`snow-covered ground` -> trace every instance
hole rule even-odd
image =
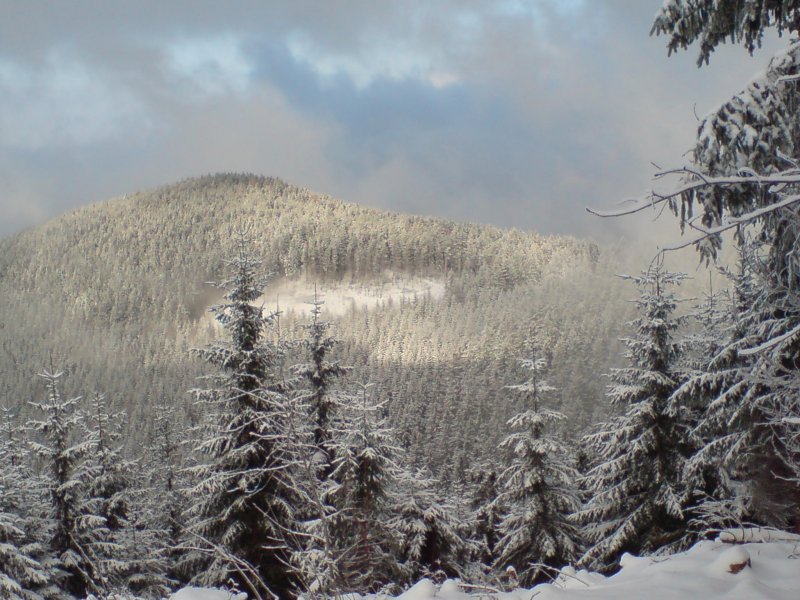
[[[398,303],[428,296],[436,300],[443,296],[445,289],[444,282],[435,278],[412,277],[386,270],[380,277],[365,283],[349,284],[344,281],[333,283],[316,283],[303,277],[295,279],[282,279],[267,287],[264,295],[259,301],[268,309],[272,309],[278,303],[282,311],[301,314],[310,312],[311,307],[309,303],[314,300],[314,288],[316,284],[318,298],[324,301],[324,309],[330,316],[340,316],[353,309],[370,309],[392,303]]]
[[[229,592],[218,590],[192,587],[188,587],[178,591],[170,597],[170,600],[243,600],[247,597],[243,594],[233,594]]]
[[[324,302],[323,311],[326,318],[341,316],[354,309],[372,309],[390,304],[398,305],[403,302],[426,297],[436,300],[443,298],[445,290],[445,281],[435,278],[413,277],[387,270],[369,282],[358,283],[334,282],[316,282],[305,277],[280,279],[267,286],[264,293],[255,303],[263,306],[265,311],[269,312],[279,308],[283,314],[293,313],[303,318],[308,318],[315,295],[315,286],[318,299]],[[217,297],[207,305],[203,319],[204,325],[218,327],[213,315],[208,310],[213,305],[219,303],[221,299]]]
[[[800,596],[800,536],[772,531],[748,530],[725,533],[716,541],[702,541],[686,552],[664,557],[640,558],[627,555],[623,557],[621,571],[611,577],[567,568],[553,584],[543,584],[528,590],[522,589],[505,593],[496,593],[489,590],[474,590],[470,594],[455,581],[449,580],[438,586],[424,579],[400,596],[396,600],[475,600],[490,598],[494,600],[671,600],[798,600]],[[173,594],[172,600],[243,600],[226,592],[188,588]]]

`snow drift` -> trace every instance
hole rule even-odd
[[[700,598],[704,600],[796,600],[800,595],[800,536],[771,530],[724,531],[716,541],[701,541],[687,551],[669,556],[651,557],[635,557],[627,554],[622,557],[622,570],[610,577],[566,567],[554,583],[538,585],[531,589],[521,589],[510,592],[500,592],[463,586],[457,581],[449,580],[438,586],[425,578],[399,596],[396,600],[475,600],[486,597],[498,600],[631,600],[682,600]],[[240,600],[244,597],[221,591],[186,588],[173,595],[171,600]]]

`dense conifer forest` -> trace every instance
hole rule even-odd
[[[288,341],[301,336],[316,285],[340,341],[336,358],[354,367],[353,381],[373,381],[419,464],[438,470],[447,463],[492,453],[514,408],[503,387],[517,376],[516,355],[530,330],[546,338],[561,409],[584,426],[607,411],[599,399],[606,383],[594,375],[619,361],[620,314],[629,314],[630,288],[612,277],[616,259],[593,243],[426,218],[395,215],[344,203],[270,179],[246,175],[219,175],[190,180],[84,208],[2,242],[0,272],[2,340],[3,398],[17,398],[12,407],[27,415],[27,401],[41,395],[33,376],[52,360],[69,375],[67,388],[81,394],[103,392],[111,405],[128,413],[132,447],[147,440],[153,405],[171,402],[187,427],[199,418],[188,392],[203,368],[188,352],[220,334],[208,312],[221,293],[208,283],[221,277],[236,229],[250,229],[254,252],[272,278],[260,300],[268,310],[282,309],[279,328],[269,334]]]
[[[687,274],[669,271],[660,253],[641,270],[616,278],[628,253],[575,239],[392,214],[347,204],[269,178],[231,174],[202,177],[89,206],[0,242],[0,596],[14,600],[157,600],[186,585],[220,587],[259,600],[324,599],[351,593],[398,594],[420,580],[459,579],[462,585],[491,595],[574,575],[571,565],[611,575],[632,561],[629,554],[668,555],[725,531],[737,543],[754,536],[749,527],[796,531],[800,523],[800,236],[797,98],[800,45],[796,38],[745,89],[702,120],[690,165],[656,175],[675,184],[610,214],[620,216],[654,207],[671,211],[688,236],[673,248],[693,246],[723,284],[689,293]],[[754,51],[768,27],[800,34],[797,2],[666,0],[652,30],[669,38],[669,52],[699,43],[701,65],[729,38]],[[722,243],[732,246],[736,261],[722,261]],[[748,557],[725,577],[752,565]]]

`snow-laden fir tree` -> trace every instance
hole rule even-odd
[[[312,424],[313,443],[317,458],[320,481],[326,481],[333,469],[333,459],[331,445],[331,436],[332,422],[335,417],[339,402],[336,394],[332,387],[336,381],[350,370],[336,362],[331,362],[328,357],[337,340],[328,333],[331,324],[321,318],[324,302],[318,299],[316,290],[311,312],[311,323],[305,326],[306,338],[303,343],[309,362],[295,366],[294,373],[305,385],[299,395],[299,402],[307,407]]]
[[[45,597],[38,592],[48,584],[46,572],[37,559],[42,553],[41,545],[37,543],[31,530],[34,525],[30,502],[40,490],[33,489],[34,480],[33,473],[27,471],[16,445],[20,442],[14,438],[14,430],[9,409],[0,405],[0,597],[9,600],[41,600]]]
[[[470,478],[473,488],[470,504],[471,515],[470,520],[471,532],[470,536],[477,547],[477,559],[482,565],[489,566],[493,565],[497,557],[496,550],[497,543],[500,538],[500,525],[508,509],[500,498],[499,482],[496,467],[490,464],[483,464],[471,469]]]
[[[63,597],[83,598],[90,592],[101,596],[110,585],[104,563],[108,532],[105,518],[97,512],[97,501],[87,494],[94,473],[87,458],[96,448],[96,439],[86,427],[85,417],[79,409],[79,398],[64,398],[60,386],[62,371],[42,371],[40,376],[45,382],[48,397],[42,402],[31,402],[32,407],[41,414],[41,419],[28,421],[26,428],[39,434],[40,441],[31,441],[31,448],[47,469],[47,486],[50,499],[49,521],[46,526],[50,537],[44,564],[52,581],[63,591]]]
[[[740,246],[739,273],[724,271],[734,289],[724,297],[724,305],[718,303],[716,308],[705,307],[696,320],[700,332],[686,339],[693,348],[694,359],[688,362],[686,380],[674,393],[671,402],[692,410],[691,437],[692,454],[686,463],[683,476],[684,483],[697,497],[693,525],[697,530],[706,531],[760,521],[764,525],[763,512],[758,507],[756,480],[763,468],[763,461],[771,436],[761,404],[764,388],[750,381],[751,360],[738,352],[753,344],[747,332],[752,324],[751,309],[757,295],[750,263],[744,247]]]
[[[798,274],[789,267],[798,263],[797,234],[790,224],[795,210],[765,210],[785,199],[787,190],[784,185],[771,185],[762,181],[764,176],[796,173],[795,161],[800,154],[800,120],[797,109],[800,99],[795,79],[800,70],[800,42],[793,38],[788,46],[771,60],[764,74],[752,79],[745,88],[703,119],[699,125],[691,169],[685,173],[685,184],[676,195],[660,196],[659,201],[667,200],[675,211],[679,200],[681,225],[697,224],[695,204],[699,210],[702,226],[707,229],[724,224],[730,218],[750,218],[759,224],[759,238],[770,247],[771,270],[780,274],[785,283]],[[759,45],[765,30],[769,28],[796,33],[800,30],[800,5],[795,1],[747,0],[699,0],[691,2],[668,0],[657,15],[651,31],[670,36],[669,52],[697,43],[701,44],[699,64],[706,63],[715,47],[728,39],[744,44],[751,53]],[[700,238],[697,246],[706,257],[714,255],[721,242],[720,235],[716,233]],[[740,242],[742,229],[736,228]]]
[[[161,556],[165,576],[172,583],[186,583],[186,574],[179,569],[180,546],[184,538],[185,515],[187,507],[186,479],[185,470],[186,464],[184,432],[173,404],[162,400],[154,405],[152,432],[144,457],[146,493],[142,494],[142,499],[139,518],[144,519],[148,529],[157,532],[155,554]]]
[[[127,525],[130,500],[129,496],[130,478],[135,468],[135,463],[122,457],[121,439],[125,422],[125,413],[110,412],[109,403],[103,394],[95,393],[90,400],[88,410],[88,419],[91,424],[96,442],[92,458],[95,470],[89,489],[90,496],[98,499],[100,514],[105,518],[108,529],[114,533],[121,530]]]
[[[682,225],[693,220],[694,205],[699,206],[702,226],[697,246],[708,256],[713,255],[721,240],[718,228],[736,225],[737,245],[747,245],[745,224],[753,225],[754,242],[764,258],[753,263],[757,291],[748,310],[747,327],[732,343],[741,372],[739,394],[745,388],[749,400],[741,403],[744,418],[733,428],[740,430],[743,422],[766,415],[770,422],[760,430],[772,438],[772,447],[761,459],[763,465],[757,485],[773,497],[781,496],[794,506],[776,507],[757,518],[777,522],[781,516],[800,517],[799,486],[785,486],[792,472],[800,473],[800,457],[784,443],[800,433],[793,416],[798,411],[794,401],[800,382],[800,302],[797,291],[800,284],[800,219],[798,215],[798,158],[800,154],[800,122],[797,78],[800,71],[800,42],[795,38],[800,28],[800,4],[794,1],[739,0],[685,2],[669,0],[657,15],[652,31],[670,35],[669,51],[700,42],[700,60],[706,62],[715,47],[727,39],[743,43],[752,53],[769,27],[792,34],[788,47],[774,56],[764,74],[753,79],[746,88],[700,122],[692,167],[684,170],[685,180],[675,193],[659,197],[676,208],[680,200]],[[749,416],[744,405],[759,406]],[[727,405],[739,403],[738,399],[729,399]]]
[[[699,205],[703,225],[707,227],[723,224],[728,216],[758,225],[758,241],[764,243],[769,255],[768,269],[786,284],[796,283],[799,276],[796,268],[798,257],[795,204],[789,204],[786,210],[768,210],[796,191],[797,159],[800,155],[800,119],[797,109],[800,98],[796,82],[800,69],[800,42],[793,34],[787,47],[772,58],[764,74],[752,79],[745,88],[701,121],[692,160],[695,169],[684,172],[688,185],[679,189],[678,193],[658,196],[657,201],[669,201],[675,210],[680,199],[682,226],[693,220],[693,204]],[[765,31],[771,28],[792,34],[800,33],[800,4],[793,0],[698,0],[691,2],[668,0],[655,17],[652,32],[670,36],[669,53],[700,41],[700,58],[697,64],[707,63],[713,50],[728,39],[741,43],[752,53],[760,43]],[[701,252],[719,243],[720,237],[716,233],[699,240]],[[782,176],[780,184],[774,185],[768,179],[773,175]],[[744,229],[738,226],[735,230],[740,241]]]
[[[131,598],[153,600],[160,600],[168,596],[176,582],[169,577],[167,571],[170,564],[168,538],[152,517],[151,510],[153,489],[149,486],[144,473],[138,467],[130,476],[131,496],[128,506],[127,527],[115,533],[114,540],[123,550],[121,557],[124,561],[123,577],[118,585],[118,589],[124,599]]]
[[[309,593],[328,595],[335,593],[372,590],[382,579],[374,575],[386,566],[379,553],[354,558],[360,550],[352,545],[354,533],[363,529],[359,515],[352,512],[351,497],[341,491],[347,487],[340,478],[351,475],[341,464],[342,456],[353,450],[351,413],[341,411],[351,400],[334,386],[350,369],[328,359],[337,341],[329,332],[330,324],[321,318],[323,303],[314,291],[310,323],[304,327],[306,336],[301,345],[307,362],[296,365],[292,370],[298,387],[295,391],[294,404],[297,416],[298,431],[305,440],[302,482],[306,492],[306,506],[301,510],[305,534],[303,550],[296,555],[296,561],[304,577]],[[360,464],[358,477],[372,478],[372,467]],[[374,494],[379,498],[383,493],[379,484]],[[386,543],[377,542],[379,548]]]
[[[133,462],[122,458],[119,442],[122,432],[124,415],[120,413],[111,413],[105,396],[96,392],[90,400],[86,417],[94,443],[91,454],[86,461],[88,476],[86,498],[92,508],[92,512],[103,518],[105,524],[102,543],[95,545],[98,556],[102,561],[104,574],[111,585],[119,586],[131,568],[126,556],[125,550],[120,544],[118,539],[128,524],[130,478],[134,468]]]
[[[611,419],[586,438],[585,445],[591,463],[596,465],[585,475],[590,498],[577,517],[585,526],[590,546],[579,561],[580,566],[598,570],[613,568],[623,552],[646,554],[673,549],[685,539],[688,517],[686,509],[690,499],[682,484],[682,475],[688,452],[688,425],[685,408],[670,402],[671,395],[682,383],[684,375],[680,360],[680,348],[674,338],[682,319],[674,315],[678,300],[669,288],[680,283],[686,275],[666,272],[656,265],[640,276],[632,278],[641,293],[637,303],[640,315],[631,325],[635,333],[624,340],[629,367],[612,370],[609,394],[611,404],[623,413]]]
[[[13,481],[13,473],[8,473],[0,476],[0,597],[9,600],[40,600],[44,597],[36,591],[47,584],[47,578],[42,566],[32,554],[29,534],[19,526],[21,518],[17,513],[7,512],[2,505],[9,485],[13,485],[18,482]],[[0,449],[0,467],[7,468],[4,462],[4,458]]]
[[[711,373],[720,371],[722,356],[728,356],[728,311],[725,302],[728,295],[713,290],[713,280],[709,271],[709,291],[703,294],[700,301],[686,319],[690,325],[680,341],[682,355],[681,360],[685,381],[672,395],[669,404],[684,408],[689,435],[687,448],[693,457],[703,450],[708,441],[700,432],[700,426],[713,399],[708,378]],[[697,503],[713,503],[727,493],[724,478],[715,462],[694,461],[690,458],[687,462],[682,476],[683,484],[695,497]],[[695,506],[692,530],[686,533],[691,537],[696,535],[698,526],[705,529],[705,525],[701,526]]]
[[[512,431],[500,445],[510,454],[511,463],[500,476],[501,486],[498,501],[508,509],[499,527],[500,537],[495,549],[496,555],[495,568],[501,572],[513,567],[519,584],[527,588],[546,578],[552,577],[553,571],[571,562],[580,551],[580,533],[569,517],[580,507],[576,482],[579,475],[572,464],[570,451],[551,431],[565,419],[564,415],[544,406],[555,390],[546,380],[547,360],[538,342],[531,338],[526,344],[527,355],[518,361],[527,372],[527,378],[523,383],[506,386],[520,397],[523,410],[507,422]]]
[[[375,403],[368,395],[369,384],[363,384],[359,394],[349,397],[336,424],[336,432],[331,444],[333,460],[332,483],[328,496],[335,511],[331,520],[333,537],[340,566],[340,575],[345,590],[364,593],[377,591],[398,578],[396,534],[389,525],[389,501],[392,488],[396,485],[399,472],[397,462],[399,451],[393,440],[393,430],[387,426],[385,413],[386,401]]]
[[[225,289],[224,303],[211,308],[227,337],[195,353],[221,371],[207,377],[209,387],[194,391],[199,402],[206,404],[210,412],[208,435],[197,448],[208,459],[194,472],[199,481],[192,489],[192,523],[188,533],[189,543],[204,548],[208,559],[194,577],[194,582],[205,585],[227,585],[231,579],[243,590],[265,596],[292,597],[299,582],[291,563],[297,528],[295,513],[298,491],[293,471],[296,460],[296,440],[292,440],[288,422],[291,418],[288,398],[276,372],[280,364],[277,348],[266,339],[265,334],[273,319],[254,303],[261,295],[267,280],[259,274],[260,262],[251,255],[252,241],[240,233],[234,257],[226,262],[232,274],[219,286]]]
[[[765,30],[774,27],[779,34],[800,32],[800,4],[793,0],[665,0],[654,21],[651,33],[669,35],[668,49],[670,54],[680,49],[685,49],[697,42],[701,46],[697,66],[709,63],[711,53],[720,45],[729,41],[742,44],[751,54],[761,45]]]
[[[469,557],[476,553],[473,544],[462,536],[459,526],[454,519],[454,509],[441,494],[437,493],[437,482],[426,469],[401,469],[392,491],[390,527],[395,530],[399,545],[399,560],[405,582],[410,584],[425,576],[440,579],[447,577],[460,577]]]
[[[741,398],[738,408],[731,404],[728,408],[727,433],[733,434],[728,443],[735,442],[727,457],[728,465],[737,452],[736,446],[749,450],[748,459],[740,462],[740,473],[750,473],[747,489],[750,496],[753,518],[757,522],[784,528],[800,520],[800,457],[786,442],[800,434],[800,424],[793,417],[800,416],[797,391],[800,387],[800,295],[798,288],[800,273],[800,262],[790,265],[793,273],[788,282],[783,274],[776,272],[769,256],[773,252],[770,248],[747,255],[753,263],[754,293],[750,305],[744,313],[742,334],[736,337],[736,363],[746,366],[747,398]],[[800,218],[795,211],[786,211],[793,214],[794,236],[800,231]],[[718,419],[725,414],[710,414]]]
[[[164,573],[164,558],[157,532],[144,517],[144,509],[149,491],[143,483],[139,462],[125,458],[122,442],[126,419],[126,413],[112,411],[104,394],[95,393],[89,403],[87,419],[91,425],[95,448],[88,461],[91,474],[87,494],[94,506],[94,511],[104,518],[107,532],[102,546],[95,544],[101,556],[105,576],[116,593],[134,594],[143,598],[161,598],[168,592],[167,579]]]

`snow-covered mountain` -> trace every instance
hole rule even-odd
[[[467,455],[474,458],[496,446],[497,434],[513,411],[504,386],[518,379],[516,360],[521,344],[532,332],[545,339],[562,410],[577,420],[578,428],[597,419],[606,382],[597,375],[619,360],[618,334],[629,313],[630,289],[610,275],[620,267],[610,252],[586,241],[384,212],[343,202],[271,179],[246,175],[221,175],[200,178],[91,205],[0,242],[1,401],[24,408],[26,400],[43,393],[33,375],[52,361],[67,370],[69,393],[105,392],[115,406],[127,409],[133,427],[132,445],[145,431],[150,406],[162,398],[180,405],[191,423],[193,407],[186,393],[202,369],[188,357],[188,347],[202,346],[215,331],[206,311],[220,296],[207,282],[218,279],[232,247],[232,231],[246,228],[257,241],[253,250],[275,276],[263,301],[284,311],[279,334],[289,340],[307,317],[304,306],[316,293],[326,302],[340,343],[337,358],[358,368],[354,379],[375,381],[382,397],[391,398],[392,416],[417,456],[440,463]]]

